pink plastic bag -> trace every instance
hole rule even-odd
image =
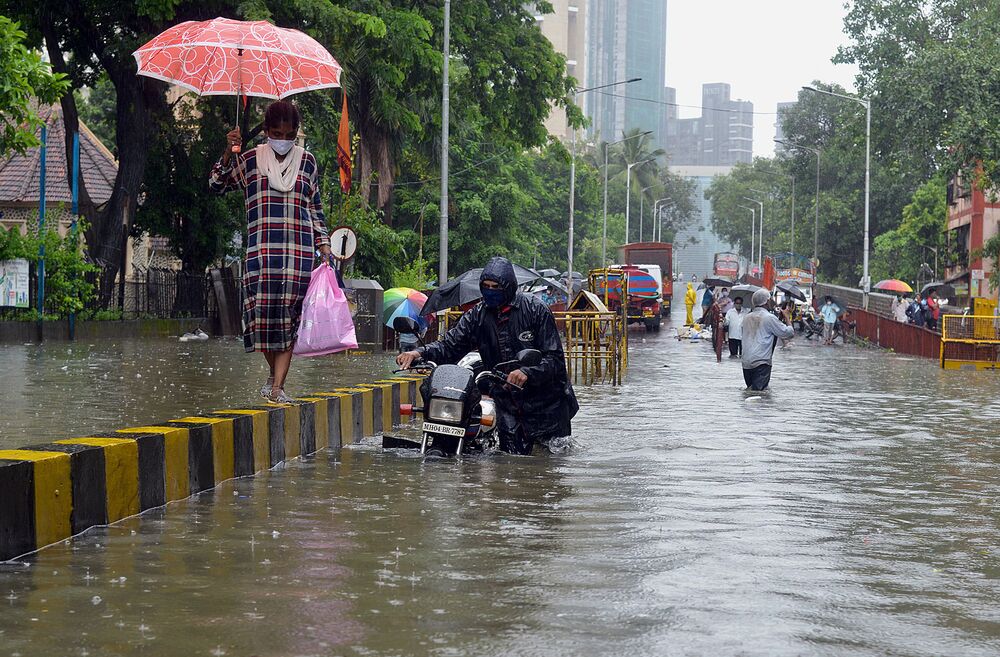
[[[345,294],[338,284],[335,271],[327,264],[322,264],[312,271],[304,302],[297,340],[294,346],[293,354],[300,356],[319,356],[357,348],[355,329]]]

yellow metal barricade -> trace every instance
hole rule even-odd
[[[625,316],[623,312],[613,312],[606,310],[566,310],[553,313],[562,338],[568,374],[573,382],[583,385],[604,384],[618,385],[622,383],[628,363],[628,343]],[[457,310],[451,310],[439,317],[441,331],[440,335],[455,325],[463,313]]]
[[[1000,317],[993,315],[943,315],[941,324],[942,334],[941,338],[940,359],[941,367],[945,369],[998,369],[1000,360]]]

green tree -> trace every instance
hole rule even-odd
[[[897,228],[884,232],[875,239],[871,265],[873,280],[888,278],[898,278],[914,284],[918,280],[921,264],[935,262],[933,250],[937,248],[938,262],[947,262],[947,216],[946,185],[943,179],[939,177],[927,182],[917,189],[910,203],[903,208],[901,222]]]
[[[54,103],[68,88],[68,83],[62,75],[52,73],[49,67],[36,52],[30,51],[25,45],[26,34],[19,25],[5,16],[0,15],[0,112],[0,157],[4,157],[13,152],[22,153],[28,148],[39,145],[34,132],[42,124],[35,107],[35,102]]]

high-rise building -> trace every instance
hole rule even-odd
[[[586,86],[594,87],[639,77],[640,82],[589,92],[582,99],[587,116],[592,120],[591,132],[597,139],[611,141],[620,139],[623,132],[631,129],[654,130],[653,140],[662,146],[662,135],[658,134],[664,109],[662,102],[665,73],[667,0],[588,0]]]
[[[697,209],[694,219],[690,225],[679,232],[674,238],[674,269],[688,279],[692,273],[702,279],[713,272],[714,254],[721,252],[735,252],[734,248],[714,232],[712,225],[712,207],[710,201],[705,198],[705,193],[716,176],[729,174],[733,168],[729,166],[670,166],[670,171],[687,179],[694,183],[694,201]]]
[[[749,101],[731,99],[731,86],[726,83],[713,83],[702,85],[701,117],[681,119],[676,117],[676,113],[664,115],[663,123],[664,138],[661,142],[668,153],[669,160],[672,165],[691,166],[730,166],[741,162],[750,163],[753,156],[753,104]],[[665,92],[666,98],[675,98],[677,92],[668,86]]]
[[[791,108],[796,106],[797,102],[781,102],[777,103],[776,119],[775,126],[775,140],[786,140],[783,123],[784,123],[784,112]],[[775,151],[778,153],[786,152],[787,147],[781,144],[775,144]]]
[[[548,38],[556,51],[564,55],[567,61],[567,74],[576,79],[579,86],[583,87],[586,82],[586,65],[585,56],[587,8],[588,0],[550,0],[554,11],[549,14],[534,16],[544,36]],[[561,138],[566,138],[569,134],[565,110],[554,105],[544,124],[551,135]]]

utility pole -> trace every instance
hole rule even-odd
[[[448,279],[448,176],[449,154],[449,129],[450,113],[449,100],[450,96],[449,73],[450,45],[450,0],[444,0],[443,55],[442,108],[441,180],[441,197],[439,239],[439,265],[438,286],[443,285]]]

